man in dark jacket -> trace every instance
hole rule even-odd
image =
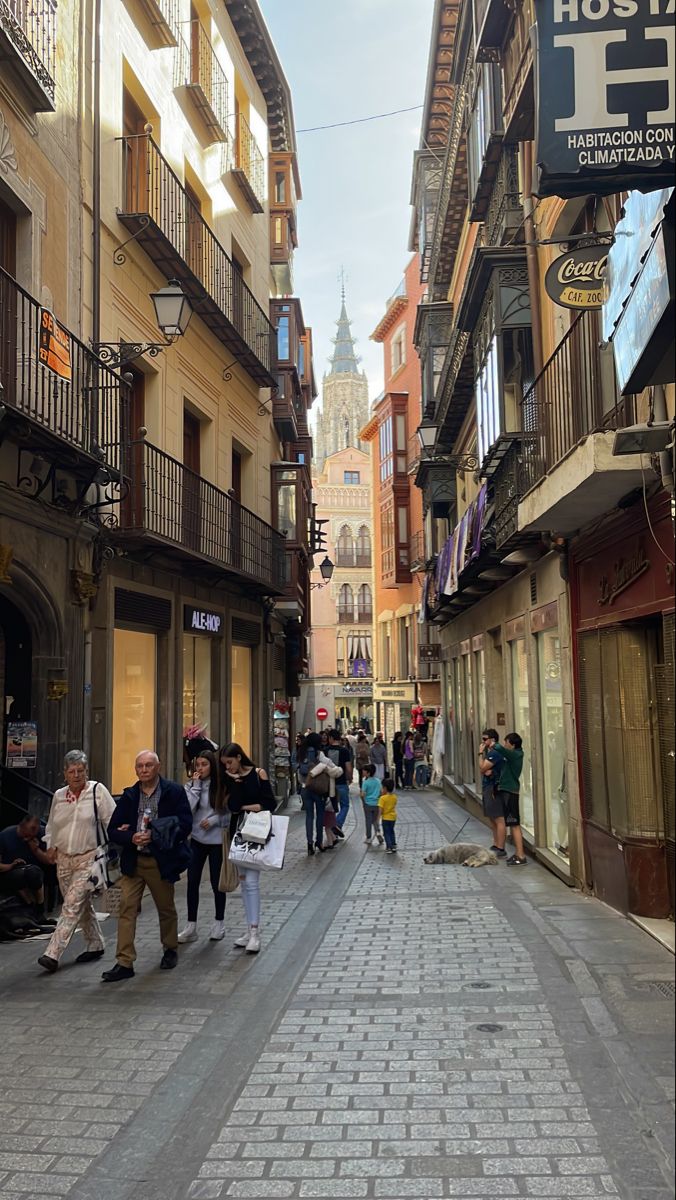
[[[177,964],[177,915],[174,902],[173,863],[165,870],[161,854],[156,850],[151,827],[153,820],[172,817],[176,819],[182,840],[186,840],[192,829],[192,813],[183,787],[163,778],[160,773],[160,762],[156,753],[145,749],[136,757],[135,766],[138,782],[124,790],[108,826],[109,839],[121,846],[121,895],[117,937],[116,965],[101,976],[105,982],[115,982],[130,978],[134,975],[133,963],[136,957],[134,940],[139,903],[147,885],[158,912],[161,937],[164,952],[160,964],[161,969],[173,969]]]

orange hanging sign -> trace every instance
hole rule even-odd
[[[70,381],[72,377],[70,342],[70,336],[67,330],[60,325],[49,310],[42,308],[40,312],[39,353],[39,361],[46,366],[62,379]]]

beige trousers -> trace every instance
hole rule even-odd
[[[135,935],[138,907],[147,885],[158,913],[161,939],[164,949],[176,950],[178,946],[177,929],[177,916],[174,900],[174,885],[162,879],[156,859],[149,855],[138,854],[135,876],[123,875],[119,885],[121,892],[118,925],[116,958],[119,965],[130,967],[136,959]]]
[[[57,876],[63,899],[62,911],[56,927],[45,952],[47,956],[58,961],[68,945],[78,925],[82,928],[87,950],[94,951],[103,950],[104,943],[92,904],[92,889],[89,881],[95,850],[79,855],[68,855],[57,851]]]

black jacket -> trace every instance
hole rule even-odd
[[[135,875],[138,853],[136,848],[131,839],[137,831],[140,799],[141,795],[140,786],[138,782],[123,791],[108,826],[108,835],[111,841],[121,846],[121,869],[123,874],[130,876]],[[184,787],[160,776],[160,797],[158,807],[158,818],[177,817],[181,840],[184,844],[192,830],[192,815]],[[176,858],[172,851],[164,862],[152,841],[149,848],[152,855],[157,859],[162,877],[174,881],[178,878]],[[129,830],[119,830],[121,825],[129,825]]]

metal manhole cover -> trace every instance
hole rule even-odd
[[[676,995],[676,985],[674,982],[664,981],[651,981],[649,984],[650,989],[657,992],[666,998],[673,999]]]
[[[488,989],[492,986],[490,983],[483,981],[479,981],[475,982],[471,982],[468,986],[474,989]]]
[[[504,1030],[504,1026],[500,1024],[485,1023],[477,1026],[476,1028],[479,1032],[486,1033],[496,1033]]]

